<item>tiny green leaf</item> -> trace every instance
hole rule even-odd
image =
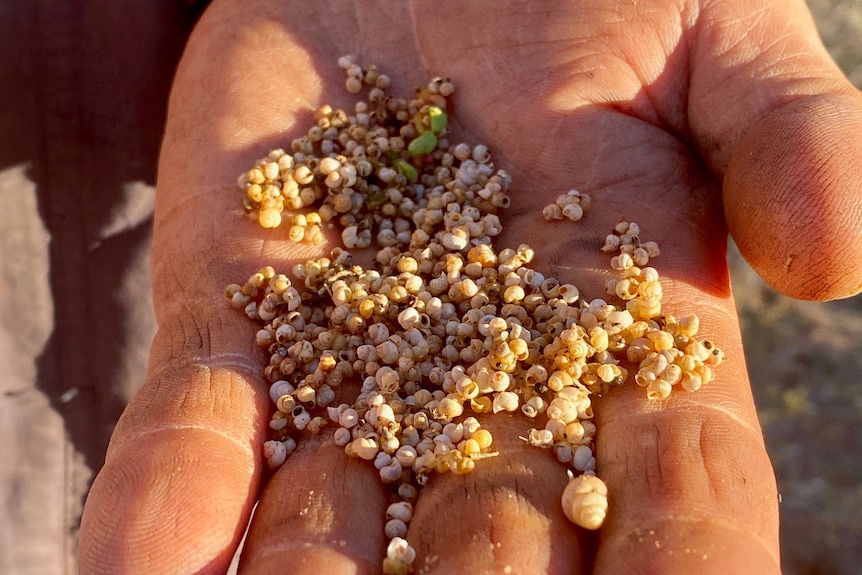
[[[423,156],[431,153],[437,147],[437,135],[433,132],[429,131],[422,134],[411,141],[408,146],[408,151],[411,156],[416,157]]]
[[[431,130],[433,133],[438,134],[442,132],[447,126],[448,117],[445,111],[436,106],[429,106],[429,115]]]
[[[416,181],[418,178],[418,174],[415,167],[408,162],[402,159],[397,159],[394,164],[396,169],[410,181]]]

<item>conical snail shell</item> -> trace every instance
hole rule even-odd
[[[565,515],[574,523],[586,529],[595,530],[601,526],[607,513],[608,504],[606,484],[597,476],[589,474],[583,474],[571,479],[565,489],[562,496],[562,505]]]

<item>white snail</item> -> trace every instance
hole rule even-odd
[[[586,529],[594,530],[600,528],[607,514],[608,502],[607,495],[608,491],[605,483],[595,475],[585,473],[576,477],[572,477],[564,490],[561,501],[565,515],[574,523]]]

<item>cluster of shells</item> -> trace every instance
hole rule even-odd
[[[438,77],[406,100],[388,95],[389,79],[373,66],[361,67],[349,56],[338,60],[345,72],[347,92],[368,94],[350,113],[323,105],[306,135],[293,141],[291,151],[275,150],[239,178],[246,212],[264,228],[287,228],[285,236],[300,243],[319,244],[328,229],[340,230],[342,247],[293,267],[287,275],[267,266],[225,291],[233,306],[261,324],[255,340],[270,358],[264,372],[275,409],[263,455],[273,470],[290,457],[303,433],[329,433],[348,456],[368,460],[391,489],[392,501],[386,513],[385,533],[390,540],[382,570],[388,574],[409,573],[416,553],[405,537],[420,490],[433,473],[470,473],[482,459],[496,456],[492,436],[476,416],[518,411],[533,422],[520,439],[549,453],[568,468],[571,478],[562,498],[565,515],[589,530],[600,527],[608,509],[607,488],[595,474],[592,398],[633,377],[651,399],[666,399],[676,386],[693,392],[711,380],[722,353],[711,342],[697,339],[698,317],[662,314],[659,274],[648,262],[660,253],[655,243],[641,241],[638,225],[621,221],[607,237],[604,247],[618,276],[607,283],[608,299],[584,300],[576,286],[562,283],[529,266],[535,254],[528,245],[496,249],[492,239],[502,231],[500,213],[508,204],[509,174],[495,168],[488,147],[450,141],[447,111],[454,84]],[[580,220],[590,207],[591,197],[571,189],[540,212],[546,220]],[[362,268],[348,250],[374,247],[373,264]],[[345,402],[346,381],[357,381],[361,387]]]

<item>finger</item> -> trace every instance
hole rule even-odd
[[[296,450],[269,482],[261,498],[249,532],[239,571],[242,575],[290,572],[297,575],[325,573],[330,574],[378,574],[388,541],[384,538],[385,509],[390,500],[375,468],[364,461],[346,457],[343,449],[333,444],[330,431],[325,429],[320,435],[303,438]]]
[[[770,285],[786,294],[800,299],[827,300],[852,296],[862,291],[862,249],[858,228],[862,212],[862,145],[859,136],[862,125],[862,95],[851,96],[819,96],[793,102],[765,118],[740,141],[726,174],[725,187],[725,212],[731,232],[745,258]]]
[[[715,171],[725,174],[724,205],[729,229],[745,258],[775,288],[793,297],[822,300],[848,296],[862,290],[862,254],[855,223],[862,214],[862,145],[858,136],[862,114],[862,95],[848,83],[822,46],[804,2],[778,0],[755,6],[739,1],[712,3],[699,14],[691,35],[693,50],[689,107],[690,123],[698,148]]]
[[[247,389],[248,382],[225,367],[208,368],[198,366],[197,373],[181,372],[152,384],[127,410],[131,417],[142,416],[147,419],[131,428],[118,429],[104,467],[93,484],[81,523],[80,573],[221,573],[227,568],[251,510],[258,477],[260,430],[227,421],[235,415],[251,421],[260,420],[263,409]],[[181,397],[176,388],[185,390]]]
[[[184,222],[164,235],[171,224],[158,220],[153,258],[172,258],[173,266],[164,261],[154,266],[159,327],[151,351],[149,373],[145,384],[126,409],[112,437],[104,467],[94,483],[82,522],[81,572],[220,572],[226,568],[251,510],[260,474],[260,446],[265,437],[265,423],[269,408],[267,395],[260,385],[261,352],[253,347],[254,327],[226,304],[220,283],[210,277],[205,259],[194,260],[190,246],[204,239],[187,232],[195,228],[198,216],[178,208],[172,216]],[[189,257],[177,253],[185,250]]]
[[[700,293],[687,298],[689,288],[676,284],[674,301],[665,308],[683,312],[696,311],[709,331],[701,335],[721,344],[729,359],[716,369],[716,380],[693,394],[675,388],[668,400],[646,402],[643,387],[623,386],[597,402],[599,474],[608,484],[611,503],[596,564],[597,572],[618,573],[642,572],[673,573],[779,572],[777,495],[775,483],[745,377],[743,354],[733,310],[717,298],[711,302]]]
[[[269,401],[259,377],[264,357],[253,347],[255,326],[230,308],[223,296],[225,285],[244,278],[261,266],[266,241],[238,214],[236,197],[226,192],[246,161],[241,150],[278,130],[290,114],[264,114],[246,109],[229,94],[247,62],[242,61],[243,45],[231,52],[225,66],[226,79],[208,69],[207,36],[228,33],[217,18],[206,16],[190,42],[176,80],[161,160],[152,258],[155,304],[159,327],[151,352],[149,375],[144,387],[129,405],[114,434],[104,467],[93,485],[82,522],[80,567],[83,573],[115,573],[224,572],[243,531],[255,499],[260,475],[260,446],[264,440]],[[223,111],[234,104],[246,117],[260,118],[263,123],[250,132]],[[243,85],[249,90],[261,90],[257,83]],[[267,102],[282,102],[269,91]],[[278,88],[260,83],[270,91]]]
[[[596,573],[658,572],[663,573],[746,571],[752,565],[759,574],[778,571],[777,500],[774,479],[760,432],[746,374],[733,301],[730,295],[720,221],[706,219],[716,210],[713,184],[680,148],[674,162],[670,148],[665,163],[654,162],[651,176],[662,182],[662,193],[644,197],[642,190],[650,188],[640,177],[616,183],[612,189],[596,190],[593,194],[595,211],[589,216],[600,220],[599,206],[613,213],[632,214],[641,225],[641,240],[656,240],[663,251],[653,264],[662,276],[665,296],[661,310],[675,314],[698,313],[703,328],[701,336],[717,342],[731,358],[716,369],[717,380],[693,395],[677,389],[667,402],[647,401],[643,389],[629,384],[596,401],[598,474],[607,482],[611,504],[606,523],[599,535],[599,550],[595,564]],[[568,240],[556,250],[546,244],[559,268],[567,261],[594,261],[584,251],[596,249],[604,236],[583,225],[576,233],[580,241]],[[630,119],[605,120],[612,133],[627,133],[633,151],[644,148],[636,143],[638,136],[647,137],[648,131],[631,124]],[[639,172],[637,156],[620,151],[604,162],[610,172]],[[580,272],[585,294],[602,294],[599,278]]]
[[[474,471],[465,475],[446,473],[433,476],[423,490],[410,525],[408,540],[417,542],[417,570],[429,574],[462,573],[580,574],[588,573],[593,557],[592,538],[568,521],[562,511],[560,497],[568,479],[563,465],[556,460],[552,451],[532,447],[520,438],[537,423],[519,415],[501,414],[481,420],[483,427],[490,431],[494,439],[493,449],[499,456],[478,461]]]

